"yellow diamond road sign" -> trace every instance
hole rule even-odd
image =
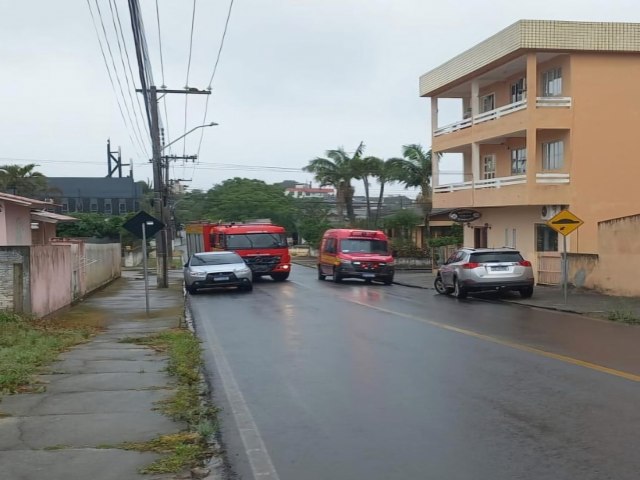
[[[557,214],[546,223],[549,227],[553,229],[557,232],[565,236],[569,235],[571,233],[580,227],[584,222],[568,210],[563,210]]]

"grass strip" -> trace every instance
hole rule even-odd
[[[61,325],[53,320],[45,320],[25,317],[11,312],[0,311],[0,395],[14,393],[21,391],[32,384],[32,379],[38,368],[55,360],[58,354],[77,344],[85,342],[96,329],[87,326]]]
[[[164,435],[147,442],[127,443],[116,446],[123,449],[166,454],[165,456],[141,470],[140,473],[177,473],[187,467],[196,466],[211,455],[208,439],[217,429],[216,415],[218,410],[202,401],[199,369],[202,365],[200,344],[195,336],[186,329],[171,329],[146,337],[124,339],[120,342],[149,346],[159,352],[165,353],[169,357],[167,372],[176,379],[177,385],[175,393],[165,400],[158,403],[158,409],[174,420],[186,422],[188,426],[188,431],[172,435]]]

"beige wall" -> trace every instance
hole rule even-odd
[[[41,317],[54,312],[72,303],[71,280],[71,267],[72,261],[71,250],[69,246],[46,246],[38,245],[30,248],[30,273],[31,313],[37,316]]]

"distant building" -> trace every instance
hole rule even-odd
[[[293,187],[285,188],[285,194],[291,196],[295,198],[325,198],[331,196],[335,196],[335,189],[326,187],[319,187],[315,188],[310,184],[297,184]]]
[[[47,177],[49,188],[55,204],[60,205],[55,209],[60,213],[98,213],[116,215],[124,214],[140,210],[140,202],[143,197],[142,186],[134,181],[132,177],[111,178],[107,177]]]

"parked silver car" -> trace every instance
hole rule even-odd
[[[532,297],[534,285],[534,277],[531,263],[523,258],[519,251],[511,248],[481,249],[463,248],[458,250],[440,267],[433,285],[439,294],[453,294],[459,298],[465,298],[469,292],[488,291],[518,291],[523,298]]]
[[[217,251],[215,252],[204,252],[193,254],[184,266],[184,276],[185,288],[189,293],[194,294],[200,289],[232,286],[236,286],[243,291],[252,291],[252,274],[251,270],[237,253],[226,251]]]

